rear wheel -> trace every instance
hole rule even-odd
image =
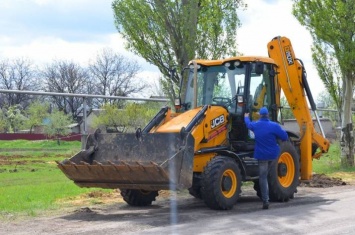
[[[299,183],[300,169],[299,157],[293,145],[289,142],[283,142],[280,146],[281,151],[280,155],[278,159],[278,164],[275,164],[270,171],[268,182],[269,182],[269,188],[270,200],[275,201],[287,201],[293,197]]]
[[[119,191],[121,191],[121,195],[126,203],[132,206],[147,206],[151,205],[154,200],[155,202],[155,200],[158,195],[158,191],[148,191],[144,190],[128,189],[123,189]]]
[[[203,173],[202,178],[201,192],[202,198],[207,206],[212,209],[223,210],[227,210],[232,208],[236,203],[239,197],[241,190],[241,173],[239,167],[236,162],[232,159],[227,157],[221,156],[217,156],[208,163]]]
[[[277,164],[275,164],[268,175],[269,195],[271,201],[287,201],[293,198],[298,186],[299,182],[299,174],[300,169],[299,162],[299,156],[296,150],[293,145],[289,142],[282,142],[280,145],[280,149],[281,149]],[[261,192],[259,182],[257,179],[254,183],[254,189],[256,192],[258,197],[261,198]]]

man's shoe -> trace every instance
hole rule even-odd
[[[269,203],[268,202],[264,202],[263,205],[262,209],[268,209],[269,207]]]

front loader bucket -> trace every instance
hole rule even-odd
[[[194,152],[194,139],[189,133],[183,138],[180,133],[149,133],[137,138],[135,134],[101,134],[97,132],[88,137],[86,149],[78,153],[71,158],[58,163],[58,167],[62,170],[67,177],[75,182],[78,186],[83,187],[117,188],[126,189],[158,190],[165,189],[182,189],[191,187],[193,175],[192,169]]]

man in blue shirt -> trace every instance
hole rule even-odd
[[[280,153],[280,148],[277,142],[277,139],[280,139],[285,142],[288,138],[286,131],[282,129],[280,125],[277,123],[270,121],[268,117],[268,111],[266,107],[262,107],[259,112],[260,116],[259,120],[255,122],[251,122],[249,118],[249,113],[245,113],[244,120],[246,124],[247,128],[254,132],[255,138],[255,145],[254,158],[258,160],[259,166],[259,182],[263,204],[263,209],[268,209],[269,205],[269,201],[268,174],[273,164],[277,164],[276,160]]]

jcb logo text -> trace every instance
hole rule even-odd
[[[220,125],[224,123],[225,121],[224,115],[222,115],[212,120],[211,121],[211,129],[213,129]]]
[[[294,63],[292,55],[289,47],[285,47],[285,51],[286,57],[288,64],[289,65],[293,65]]]

